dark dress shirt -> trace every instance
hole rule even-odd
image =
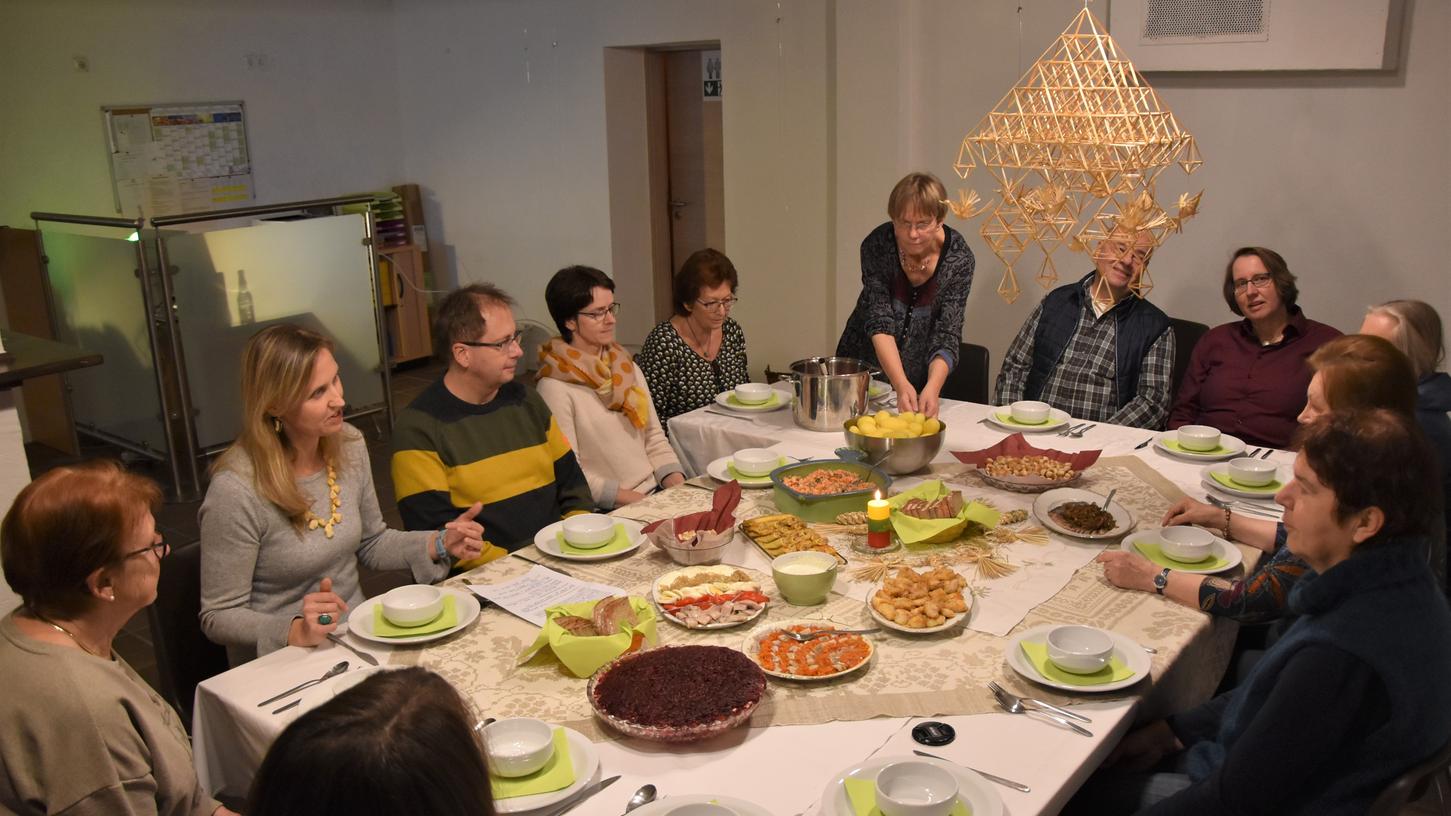
[[[1247,444],[1285,448],[1290,444],[1306,400],[1306,390],[1312,375],[1303,361],[1321,345],[1341,335],[1338,330],[1305,317],[1297,307],[1293,307],[1281,342],[1262,346],[1248,319],[1215,327],[1205,334],[1195,346],[1167,426],[1172,429],[1188,424],[1204,424],[1243,439]]]

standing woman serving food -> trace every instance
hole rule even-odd
[[[862,292],[839,340],[836,355],[857,358],[879,365],[897,394],[899,409],[936,416],[942,387],[958,360],[966,301],[972,281],[974,257],[962,235],[943,223],[947,208],[945,187],[933,174],[912,172],[896,184],[889,197],[887,211],[891,220],[874,229],[861,243]]]
[[[242,362],[243,426],[235,443],[220,457],[199,515],[202,551],[202,629],[211,640],[227,647],[233,666],[287,645],[315,646],[337,627],[347,610],[364,599],[358,579],[358,560],[376,569],[410,569],[416,581],[427,583],[446,577],[451,562],[479,555],[483,528],[471,519],[481,510],[477,504],[439,531],[402,532],[389,529],[381,518],[367,448],[361,433],[343,421],[343,391],[330,339],[303,328],[285,323],[265,329],[249,339]]]

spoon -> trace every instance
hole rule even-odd
[[[644,805],[652,802],[656,799],[657,793],[656,787],[652,784],[645,784],[636,791],[629,800],[627,804],[624,812],[628,813]]]
[[[267,705],[309,687],[316,685],[345,672],[349,666],[349,662],[344,660],[331,667],[325,674],[316,679],[305,682],[256,704],[260,707]]]
[[[1113,498],[1117,491],[1117,487],[1110,490],[1110,491],[1102,505],[1102,509],[1106,510],[1112,501]]]
[[[881,628],[870,628],[866,629],[842,629],[820,630],[803,633],[794,632],[789,630],[780,630],[783,635],[798,642],[806,642],[813,639],[830,635],[859,634],[867,634],[879,632]]]

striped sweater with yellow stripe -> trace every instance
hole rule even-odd
[[[506,383],[487,405],[474,405],[455,398],[440,379],[424,390],[396,419],[391,467],[397,502],[406,530],[439,529],[477,501],[484,505],[477,520],[483,524],[487,546],[478,558],[455,565],[455,570],[472,568],[531,543],[536,531],[568,515],[593,509],[589,487],[575,456],[545,403],[534,391],[517,382]]]

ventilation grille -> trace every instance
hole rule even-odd
[[[1165,44],[1177,42],[1247,42],[1266,41],[1268,37],[1269,0],[1146,0],[1143,6],[1142,44]]]

